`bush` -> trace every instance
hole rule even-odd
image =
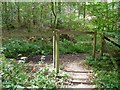
[[[8,40],[8,42],[4,43],[3,47],[5,47],[5,50],[4,48],[3,53],[6,55],[4,56],[11,58],[9,57],[14,58],[12,57],[16,58],[18,54],[21,54],[26,56],[30,55],[45,54],[51,54],[52,52],[52,48],[51,44],[45,44],[44,41],[29,42],[25,40],[15,39],[12,39]]]
[[[62,41],[60,41],[60,53],[63,54],[67,53],[67,54],[71,53],[71,54],[85,52],[90,52],[91,51],[91,47],[90,43],[74,43],[65,39]]]
[[[87,57],[86,59],[86,63],[94,68],[96,68],[98,70],[104,70],[109,71],[114,70],[114,66],[110,57],[108,56],[98,57],[96,60],[94,59],[90,56],[91,57]]]
[[[3,47],[3,53],[4,53],[6,57],[11,58],[15,58],[19,55],[17,54],[22,54],[23,56],[36,55],[42,54],[43,55],[52,54],[52,50],[53,46],[52,47],[52,42],[47,42],[46,44],[46,41],[38,40],[29,42],[25,40],[21,39],[10,39],[6,42],[4,42]],[[89,52],[91,51],[91,47],[90,43],[74,43],[71,41],[64,39],[60,41],[60,53],[63,54],[69,54],[69,53],[71,54],[85,52]]]
[[[95,75],[97,75],[95,79],[94,80],[94,81],[96,84],[98,88],[108,88],[114,90],[118,90],[119,83],[120,85],[118,78],[119,80],[118,76],[119,76],[117,72],[113,71],[114,72],[100,71],[95,72],[98,73]]]
[[[91,57],[87,57],[86,59],[86,63],[93,68],[95,76],[95,78],[93,80],[95,84],[98,88],[107,88],[111,89],[118,90],[118,87],[120,83],[119,84],[118,78],[119,74],[118,76],[118,72],[114,66],[112,62],[110,57],[108,56],[102,56],[104,57],[100,57],[96,58],[96,60]]]

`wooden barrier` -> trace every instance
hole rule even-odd
[[[96,37],[97,33],[95,32],[85,32],[77,31],[73,31],[67,30],[69,31],[65,30],[66,31],[58,30],[57,29],[53,31],[53,66],[57,74],[58,72],[59,74],[59,34],[76,34],[74,35],[79,34],[77,35],[82,34],[92,34],[93,36],[93,52],[92,55],[93,53],[93,58],[95,58],[96,54]]]
[[[100,55],[103,56],[104,51],[105,47],[104,49],[105,44],[105,40],[111,43],[117,47],[120,48],[120,45],[116,43],[108,37],[103,34],[101,34],[101,50]],[[115,68],[118,69],[118,65],[116,61],[116,59],[115,61],[113,57],[112,56],[111,60]]]
[[[56,73],[59,73],[59,33],[57,31],[53,31],[53,66],[56,70]]]
[[[103,34],[101,34],[101,47],[100,54],[102,57],[104,52],[105,40],[106,40],[114,45],[119,48],[120,48],[120,45],[116,43],[108,37]]]
[[[104,36],[104,39],[110,42],[114,45],[120,48],[120,45],[109,39],[108,37]]]
[[[100,56],[103,56],[104,48],[104,46],[105,42],[103,32],[101,35],[101,47],[100,52]]]
[[[21,37],[21,36],[25,37],[34,36],[41,36],[41,37],[45,35],[47,37],[53,37],[53,68],[55,69],[56,73],[59,73],[59,34],[71,34],[78,35],[85,34],[89,34],[93,35],[93,48],[92,55],[94,59],[96,55],[95,56],[96,52],[96,37],[97,33],[95,32],[85,32],[81,31],[69,30],[63,30],[53,29],[53,31],[51,30],[43,32],[36,32],[38,33],[34,32],[36,33],[32,32],[28,34],[26,33],[19,33],[19,36],[18,34],[14,34],[12,33],[9,35],[10,37],[16,35],[16,37]]]
[[[94,32],[93,43],[93,57],[95,60],[96,56],[96,38],[97,34],[98,33]]]
[[[73,34],[77,35],[82,34],[95,34],[95,32],[86,32],[75,30],[58,30],[56,29],[59,33],[64,34]]]

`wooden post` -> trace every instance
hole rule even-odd
[[[53,31],[53,66],[57,74],[58,72],[59,74],[59,33],[56,32],[58,31]]]
[[[53,31],[53,68],[55,68],[55,53],[56,51],[55,52],[56,44],[55,45],[56,38],[55,31]]]
[[[60,33],[56,32],[55,31],[56,37],[55,45],[56,43],[55,47],[56,45],[55,50],[56,48],[55,52],[56,50],[55,55],[55,61],[56,73],[59,73],[59,34]]]
[[[100,56],[103,56],[104,48],[104,41],[105,43],[104,38],[104,34],[102,32],[101,37],[101,47],[100,52]]]
[[[93,43],[93,56],[94,60],[96,56],[96,37],[97,33],[95,32],[94,31]]]

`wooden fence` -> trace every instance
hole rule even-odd
[[[107,36],[105,34],[101,34],[101,49],[100,53],[101,51],[100,55],[103,56],[105,43],[105,40],[111,43],[115,46],[119,48],[120,48],[120,44],[117,43],[112,40]]]
[[[3,34],[4,38],[7,37],[9,38],[14,36],[17,37],[22,37],[37,36],[41,36],[41,37],[45,35],[47,37],[53,37],[53,66],[56,72],[59,73],[59,35],[62,34],[70,34],[68,35],[72,34],[77,35],[86,34],[84,35],[88,34],[93,35],[93,48],[92,55],[94,59],[96,56],[96,37],[97,33],[95,32],[85,32],[81,31],[69,30],[59,30],[55,29],[52,31],[53,30],[49,30],[45,32],[39,32],[35,33],[37,32],[32,32],[27,34],[27,32],[22,33],[24,32],[19,32],[19,35],[18,32],[10,33],[6,34],[6,33]]]
[[[93,35],[93,50],[92,55],[94,59],[96,55],[96,37],[97,33],[95,32],[87,32],[75,31],[70,30],[72,31],[69,30],[67,31],[68,30],[63,31],[59,30],[55,30],[54,32],[53,30],[53,66],[57,74],[58,72],[59,74],[59,35],[62,34],[79,34],[77,35],[85,34],[89,34]]]

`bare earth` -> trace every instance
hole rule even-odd
[[[85,60],[84,60],[87,55],[86,53],[81,53],[79,54],[72,54],[60,55],[60,67],[64,67],[63,70],[64,71],[69,74],[71,78],[71,82],[72,84],[66,86],[66,88],[87,88],[89,90],[93,89],[94,87],[95,89],[95,85],[93,85],[92,80],[92,75],[93,77],[92,70],[88,69],[88,67],[85,63]],[[36,55],[38,56],[30,57],[29,56],[28,61],[32,61],[34,64],[38,63],[39,59],[40,61],[41,55]],[[45,63],[49,65],[50,63],[51,65],[53,61],[52,60],[52,55],[47,55],[45,59]]]

